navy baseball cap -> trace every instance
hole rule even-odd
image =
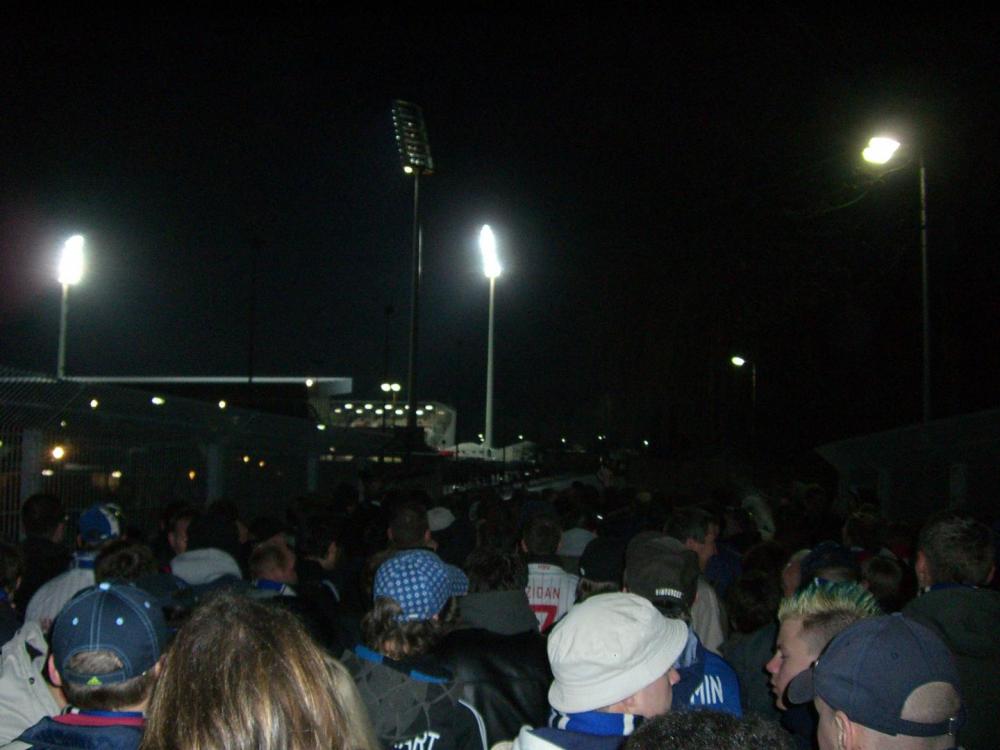
[[[403,610],[399,620],[413,621],[429,620],[439,613],[451,596],[465,595],[468,590],[468,580],[461,570],[445,563],[434,553],[428,550],[413,549],[400,552],[385,562],[379,567],[374,580],[373,597],[389,597],[397,602]]]
[[[929,683],[942,682],[952,685],[960,696],[959,676],[948,648],[935,632],[898,613],[888,616],[864,619],[847,628],[835,637],[813,666],[796,676],[789,685],[788,695],[792,703],[807,703],[817,696],[833,709],[843,711],[851,721],[884,734],[923,737],[936,737],[955,733],[965,722],[964,703],[955,716],[935,723],[914,722],[902,718],[904,705],[912,692]]]
[[[63,679],[74,684],[99,685],[120,683],[144,673],[155,665],[166,645],[168,632],[160,603],[146,592],[132,585],[104,582],[79,592],[61,611],[53,624],[51,643],[55,664]],[[76,654],[109,650],[122,661],[122,668],[109,673],[80,672],[70,668],[69,662]]]
[[[78,523],[79,534],[86,543],[90,544],[120,537],[121,531],[121,523],[122,513],[120,507],[115,504],[109,503],[105,504],[94,504],[81,513]]]

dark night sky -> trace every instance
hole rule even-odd
[[[374,392],[382,378],[385,306],[396,307],[390,323],[390,377],[406,379],[411,182],[400,173],[389,114],[392,98],[407,98],[423,106],[438,173],[423,182],[425,249],[419,394],[457,405],[463,438],[479,430],[485,375],[487,291],[475,243],[481,223],[495,227],[505,271],[498,283],[496,392],[499,433],[611,432],[624,441],[654,434],[663,444],[711,443],[740,423],[747,385],[726,361],[738,349],[759,362],[760,433],[776,444],[796,447],[915,421],[919,416],[920,328],[916,169],[907,166],[877,182],[859,168],[857,153],[869,134],[888,123],[924,148],[928,169],[935,413],[942,416],[1000,405],[998,278],[997,16],[952,13],[866,19],[798,12],[645,16],[632,11],[548,17],[474,14],[416,19],[412,10],[380,17],[320,13],[226,20],[161,16],[60,23],[12,19],[3,31],[0,211],[0,364],[50,371],[55,363],[59,294],[51,274],[62,238],[77,231],[88,237],[89,276],[71,294],[68,370],[72,374],[246,374],[252,261],[257,255],[255,372],[351,376],[360,397]]]

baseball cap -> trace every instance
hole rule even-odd
[[[79,517],[78,526],[79,533],[85,543],[90,544],[120,537],[122,512],[120,507],[114,504],[107,504],[96,504],[83,511]]]
[[[681,605],[690,608],[694,602],[700,570],[697,554],[672,537],[655,532],[644,532],[633,538],[626,550],[626,582],[629,590],[658,605]]]
[[[442,506],[438,506],[427,510],[427,517],[429,529],[432,533],[444,530],[451,526],[456,519],[452,512],[447,508]]]
[[[59,672],[64,680],[76,684],[99,685],[120,683],[144,673],[157,662],[166,644],[168,632],[160,604],[146,592],[132,585],[103,582],[79,593],[63,608],[55,620],[52,631],[52,653]],[[99,674],[75,671],[69,667],[69,661],[75,654],[109,650],[119,658],[123,666],[117,671]]]
[[[434,553],[428,550],[405,550],[393,556],[378,568],[373,585],[373,597],[390,597],[403,608],[399,620],[410,621],[430,620],[440,612],[450,597],[465,595],[468,591],[468,580],[461,570],[445,563]]]
[[[612,582],[621,587],[625,558],[625,542],[616,538],[597,537],[590,541],[584,549],[579,561],[579,567],[581,576],[592,581],[601,582]]]
[[[569,713],[589,711],[611,705],[632,695],[660,678],[674,665],[687,642],[688,628],[682,620],[665,618],[648,600],[632,593],[607,593],[594,596],[574,606],[554,628],[548,638],[547,651],[554,679],[548,694],[550,705],[558,711]]]
[[[913,691],[928,683],[943,682],[951,685],[959,692],[959,677],[949,649],[934,632],[897,612],[892,615],[861,620],[838,634],[811,668],[799,674],[789,683],[788,694],[792,703],[805,703],[818,696],[833,709],[842,711],[854,722],[884,734],[930,737],[954,734],[965,722],[964,704],[956,716],[934,723],[915,722],[902,718],[904,705]]]

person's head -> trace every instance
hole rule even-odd
[[[845,629],[833,640],[814,666],[794,679],[789,688],[788,697],[795,703],[814,701],[819,717],[817,736],[821,750],[935,750],[956,746],[955,735],[964,722],[965,715],[959,688],[959,677],[948,647],[931,630],[898,614],[863,620]]]
[[[931,519],[923,527],[919,536],[917,557],[915,567],[920,587],[926,587],[939,583],[952,583],[979,586],[989,583],[994,573],[994,546],[990,529],[983,524],[971,518],[953,514],[944,514]]]
[[[167,541],[172,550],[174,555],[182,554],[188,550],[188,529],[193,519],[198,515],[198,511],[193,505],[181,505],[172,510],[166,521]]]
[[[874,552],[882,546],[882,538],[881,531],[885,524],[884,520],[880,517],[874,508],[866,508],[854,512],[847,519],[842,530],[842,537],[844,545],[850,548],[858,548]]]
[[[823,541],[811,549],[800,561],[800,589],[805,588],[817,580],[825,582],[860,582],[860,570],[851,551],[842,544],[831,541]]]
[[[553,516],[545,514],[540,514],[531,518],[527,523],[523,531],[521,543],[521,550],[530,556],[547,555],[553,555],[557,552],[562,530],[559,520]]]
[[[800,549],[789,556],[781,572],[781,581],[783,596],[787,598],[793,596],[800,586],[802,582],[802,570],[801,566],[802,560],[810,554],[811,549]]]
[[[670,712],[644,723],[629,737],[624,746],[624,750],[759,750],[764,747],[770,750],[794,750],[795,746],[792,736],[783,730],[779,724],[754,714],[745,714],[741,719],[724,712],[699,710]]]
[[[42,493],[38,493],[27,498],[21,508],[21,519],[26,535],[30,537],[39,537],[46,538],[55,543],[62,543],[65,534],[67,518],[61,502],[58,498],[53,495]]]
[[[19,586],[24,570],[24,561],[20,550],[16,547],[0,541],[0,606],[11,597]]]
[[[811,665],[834,636],[858,620],[878,616],[881,612],[874,597],[858,584],[846,582],[832,583],[815,583],[791,597],[784,599],[778,609],[779,628],[775,653],[764,667],[770,675],[771,687],[779,709],[786,710],[785,692],[791,680]]]
[[[699,564],[697,553],[675,538],[655,532],[644,532],[635,536],[627,545],[624,578],[625,589],[648,600],[667,616],[689,620],[691,608],[696,598],[699,573]]]
[[[149,709],[143,745],[147,750],[174,750],[178,748],[227,748],[234,750],[373,750],[377,747],[365,711],[348,672],[315,643],[295,615],[284,608],[229,592],[220,592],[198,607],[179,631],[163,665],[161,677]]]
[[[730,586],[726,598],[726,607],[733,630],[738,633],[750,633],[770,623],[774,620],[782,596],[780,583],[772,572],[757,569],[745,572]]]
[[[886,556],[876,555],[865,560],[861,566],[862,584],[875,596],[884,612],[889,613],[899,611],[915,592],[912,580],[913,576],[912,571],[907,570],[898,560]]]
[[[95,580],[99,582],[103,581],[122,582],[132,581],[157,573],[157,563],[152,551],[148,546],[123,539],[118,539],[107,543],[100,550],[95,559],[94,568]]]
[[[582,601],[597,594],[621,591],[623,584],[626,544],[623,540],[606,537],[598,537],[588,542],[579,560],[580,579],[578,583],[578,600]]]
[[[160,658],[166,646],[168,633],[161,607],[149,594],[132,585],[102,582],[79,593],[61,610],[52,627],[49,673],[54,684],[61,687],[70,705],[89,710],[143,710],[157,679]]]
[[[694,506],[677,508],[666,521],[663,531],[668,535],[682,542],[684,546],[697,554],[700,570],[705,570],[709,560],[717,551],[716,541],[719,530],[719,525],[708,511]]]
[[[81,513],[78,522],[78,544],[81,549],[90,550],[97,550],[108,541],[120,537],[123,528],[121,508],[114,504],[109,503],[92,505]]]
[[[330,514],[321,514],[316,516],[308,517],[300,527],[297,537],[298,544],[297,551],[306,558],[315,561],[326,571],[332,571],[340,561],[343,549],[341,542],[341,522]]]
[[[202,549],[218,549],[227,553],[236,560],[240,560],[241,552],[240,531],[237,522],[224,513],[211,509],[205,513],[197,516],[190,522],[187,531],[187,553]]]
[[[430,550],[412,549],[397,553],[384,562],[377,570],[373,585],[374,607],[362,620],[362,634],[367,645],[385,656],[396,659],[426,653],[442,635],[445,627],[457,617],[457,610],[453,598],[468,593],[468,581],[463,572],[445,563]]]
[[[405,501],[396,506],[391,518],[387,531],[388,538],[393,548],[398,549],[409,549],[421,547],[427,547],[431,540],[431,534],[428,522],[426,506],[416,501]]]
[[[296,555],[287,546],[273,542],[269,542],[255,547],[249,559],[249,566],[250,576],[255,579],[261,579],[288,584],[294,584],[298,582],[298,578],[296,570]]]
[[[464,569],[468,579],[468,594],[501,591],[523,591],[527,585],[528,579],[527,567],[522,557],[512,552],[506,552],[490,547],[480,547],[471,552],[465,562]]]
[[[606,712],[632,714],[648,718],[668,712],[672,703],[672,687],[680,678],[674,666],[687,642],[688,628],[682,621],[666,618],[644,598],[630,593],[609,593],[592,597],[574,607],[553,629],[548,638],[547,651],[554,679],[548,694],[550,706],[558,711],[568,713],[601,710]]]

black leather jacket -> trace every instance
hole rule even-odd
[[[547,694],[552,678],[546,651],[546,638],[534,630],[505,636],[480,628],[468,628],[453,631],[438,644],[434,651],[441,664],[452,672],[456,682],[462,685],[463,698],[477,708],[484,718],[489,748],[499,741],[514,739],[522,725],[546,726],[550,711]]]

